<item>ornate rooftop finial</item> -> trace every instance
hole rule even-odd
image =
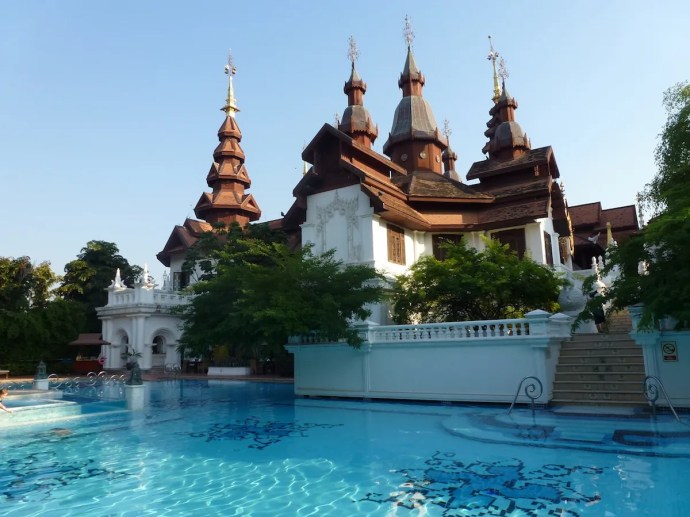
[[[403,35],[406,42],[408,48],[411,48],[414,38],[414,33],[412,29],[411,22],[409,15],[406,15],[405,20],[405,25],[403,31]]]
[[[506,66],[505,60],[502,56],[499,61],[499,64],[498,75],[501,79],[504,84],[506,80],[509,76],[509,73]]]
[[[450,139],[449,138],[452,133],[452,129],[451,131],[448,119],[444,119],[443,124],[443,134],[445,135],[446,139]]]
[[[335,123],[335,127],[338,128],[340,124],[340,117],[339,113],[336,112],[334,115]]]
[[[640,228],[644,227],[645,226],[644,217],[644,198],[641,192],[638,192],[636,198],[636,202],[638,206],[638,220]]]
[[[360,54],[359,50],[358,50],[356,42],[353,36],[349,36],[348,43],[349,46],[347,56],[348,54],[348,60],[352,63],[352,67],[354,68],[355,62],[358,58]]]
[[[500,56],[499,52],[494,50],[492,42],[492,38],[490,34],[488,37],[490,45],[490,51],[486,59],[492,62],[493,70],[494,94],[492,98],[495,104],[499,99],[501,94],[501,90],[499,84],[497,71],[496,62]]]
[[[309,167],[306,161],[304,159],[303,162],[303,173],[302,171],[303,176],[307,174],[309,169]],[[306,148],[306,143],[303,143],[303,153]]]
[[[228,61],[224,68],[226,76],[228,74],[228,91],[225,106],[221,110],[226,112],[227,116],[234,117],[236,112],[240,112],[236,105],[236,100],[234,94],[233,81],[233,77],[236,73],[236,68],[233,64],[233,62],[231,50],[229,50]]]

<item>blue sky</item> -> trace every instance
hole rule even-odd
[[[664,89],[690,78],[690,2],[596,1],[562,2],[358,1],[146,2],[38,1],[2,2],[0,7],[0,256],[30,256],[35,262],[50,261],[56,273],[91,239],[114,241],[131,264],[147,264],[158,279],[164,268],[155,259],[175,225],[183,222],[206,187],[205,180],[215,149],[227,84],[223,69],[230,47],[237,67],[235,90],[252,193],[263,210],[262,221],[277,218],[293,204],[292,189],[302,175],[301,151],[324,123],[332,123],[348,104],[341,88],[349,75],[348,36],[355,36],[360,52],[357,69],[369,87],[364,101],[380,131],[374,148],[380,152],[401,94],[396,83],[405,60],[404,17],[409,14],[415,35],[413,48],[418,66],[426,76],[425,95],[439,123],[450,120],[452,148],[460,155],[456,168],[464,176],[472,162],[480,160],[493,89],[487,37],[490,33],[510,72],[507,86],[520,105],[515,115],[535,147],[553,146],[570,205],[601,201],[605,208],[634,203],[635,195],[655,173],[653,153],[665,116],[661,101]]]

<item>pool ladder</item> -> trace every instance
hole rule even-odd
[[[519,395],[521,389],[526,381],[531,381],[524,386],[524,393],[530,400],[532,414],[533,418],[535,414],[535,400],[542,396],[543,392],[543,385],[539,378],[532,376],[527,376],[522,379],[519,384],[513,401],[508,411],[508,415],[511,413]]]
[[[655,376],[648,376],[644,378],[643,387],[643,391],[646,398],[651,404],[654,418],[656,418],[656,402],[659,397],[659,393],[661,392],[666,400],[671,411],[675,417],[676,421],[680,422],[680,419],[671,402],[661,380]]]

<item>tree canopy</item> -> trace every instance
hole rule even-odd
[[[637,303],[643,303],[641,326],[652,327],[660,317],[673,317],[685,326],[690,322],[690,83],[678,83],[664,93],[664,103],[668,116],[661,133],[655,156],[658,171],[640,196],[642,205],[654,211],[654,216],[641,232],[614,248],[610,248],[607,263],[603,273],[618,271],[621,277],[605,293],[604,301],[609,302],[611,310],[618,310]]]
[[[249,358],[257,346],[266,345],[276,351],[286,343],[289,336],[316,333],[328,340],[346,339],[353,345],[359,345],[359,337],[350,327],[350,318],[365,319],[371,314],[366,305],[381,300],[382,290],[378,281],[380,277],[372,267],[361,265],[345,265],[334,259],[333,251],[319,256],[312,255],[310,246],[293,251],[284,243],[264,235],[256,237],[236,231],[229,231],[222,238],[226,241],[209,255],[215,272],[189,288],[196,296],[181,311],[183,326],[182,347],[196,356],[208,357],[210,347],[226,345],[235,356]]]
[[[126,284],[132,285],[136,278],[141,274],[142,270],[139,266],[129,264],[127,260],[119,254],[119,250],[116,244],[104,241],[93,240],[88,242],[75,259],[66,264],[64,277],[61,284],[56,290],[57,294],[68,300],[73,300],[81,305],[85,313],[86,321],[84,331],[93,332],[99,332],[101,327],[95,309],[107,303],[107,294],[106,289],[114,277],[116,270],[120,269],[121,277]]]
[[[520,259],[516,253],[495,240],[487,239],[485,250],[478,251],[462,242],[444,244],[446,255],[443,261],[430,256],[422,257],[411,267],[409,272],[398,277],[393,290],[394,319],[401,323],[417,323],[495,319],[518,317],[534,309],[553,311],[558,309],[557,298],[564,281],[549,267],[540,265],[528,258]]]
[[[29,257],[24,256],[19,258],[0,257],[0,308],[6,310],[15,310],[20,311],[32,308],[43,307],[48,303],[53,285],[58,281],[58,277],[54,274],[48,262],[43,262],[35,266]]]
[[[34,266],[29,257],[12,258],[0,257],[0,362],[15,373],[28,373],[34,371],[38,361],[57,358],[65,355],[67,344],[74,339],[83,323],[83,314],[81,309],[76,303],[54,298],[51,290],[58,279],[46,261]]]

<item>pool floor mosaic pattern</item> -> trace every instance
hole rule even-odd
[[[624,517],[631,515],[686,516],[688,503],[677,496],[685,493],[685,479],[690,478],[687,458],[640,456],[584,449],[579,450],[479,442],[448,432],[447,421],[457,422],[458,413],[494,418],[497,409],[292,399],[291,386],[190,382],[147,385],[148,410],[93,417],[61,424],[61,429],[45,425],[6,433],[1,443],[0,496],[4,515],[119,516],[161,515],[344,516],[589,516]]]

